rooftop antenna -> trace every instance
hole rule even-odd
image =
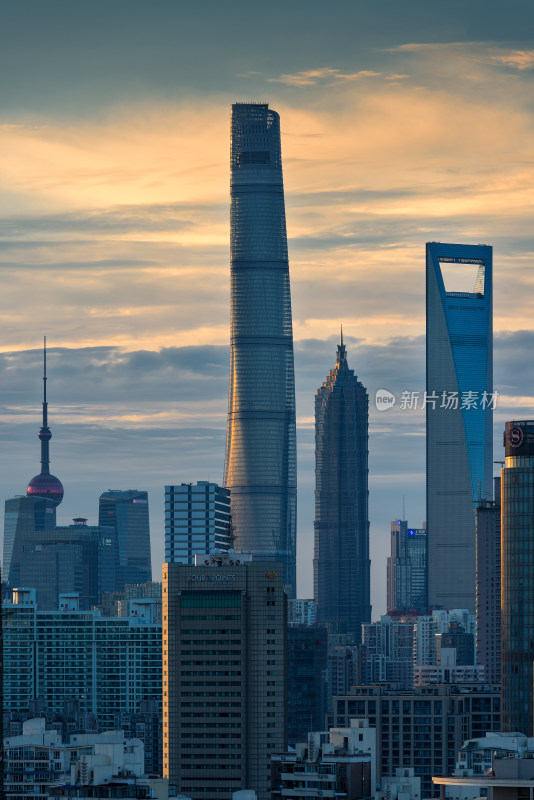
[[[342,324],[341,323],[340,335],[340,339],[337,352],[337,360],[338,362],[346,360],[346,349],[344,345],[343,336]]]
[[[49,445],[51,437],[51,433],[48,427],[47,404],[47,385],[46,362],[46,335],[43,339],[43,401],[42,405],[43,409],[43,421],[41,429],[39,433],[39,438],[41,442],[41,474],[50,474]]]
[[[403,495],[402,510],[402,518],[405,522],[406,519],[405,512],[405,495]]]

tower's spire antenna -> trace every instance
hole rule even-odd
[[[38,435],[41,446],[41,472],[30,481],[27,488],[27,495],[39,498],[45,498],[52,501],[55,506],[60,504],[64,495],[62,483],[58,478],[50,473],[50,466],[49,445],[52,435],[48,425],[47,380],[47,361],[46,336],[44,336],[43,343],[43,391],[42,414],[42,425]]]
[[[43,420],[41,429],[39,433],[39,437],[41,444],[41,473],[46,474],[50,474],[49,443],[51,437],[51,433],[48,427],[47,398],[47,386],[46,363],[46,336],[44,336],[43,353],[43,401],[42,405],[43,409]]]
[[[338,363],[346,360],[346,349],[344,345],[343,338],[343,332],[342,325],[341,323],[340,339],[337,351],[337,359]]]
[[[46,392],[47,386],[46,363],[46,336],[44,336],[43,357],[43,365],[44,369],[43,374],[43,427],[47,427],[47,396]]]

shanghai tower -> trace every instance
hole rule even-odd
[[[231,139],[231,332],[229,401],[224,483],[231,491],[231,512],[235,549],[252,552],[254,558],[282,562],[284,569],[284,581],[291,596],[295,596],[296,574],[296,434],[293,345],[289,271],[282,171],[279,115],[263,103],[239,103],[232,106]]]

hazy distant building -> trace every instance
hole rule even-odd
[[[399,621],[383,614],[379,621],[363,624],[362,629],[362,643],[365,648],[366,670],[366,681],[371,684],[385,682],[389,683],[400,689],[407,689],[412,687],[413,681],[413,644],[414,626],[413,622]]]
[[[163,566],[163,686],[164,776],[183,793],[196,800],[215,795],[222,800],[231,800],[232,793],[241,789],[255,789],[259,800],[270,799],[270,758],[273,753],[286,751],[287,743],[287,609],[281,565],[275,562],[247,561],[237,554],[233,556],[211,556],[209,566],[196,566],[168,563]]]
[[[108,591],[114,582],[114,551],[112,545],[113,530],[96,526],[87,526],[85,518],[78,518],[69,526],[57,526],[51,530],[27,532],[18,544],[18,558],[12,560],[12,574],[16,579],[16,586],[33,588],[36,593],[37,606],[43,610],[57,610],[59,594],[74,592],[80,597],[80,607],[86,611],[99,603],[102,591]]]
[[[113,528],[116,551],[116,569],[115,590],[122,591],[126,584],[144,583],[152,580],[149,518],[148,495],[146,491],[130,490],[110,490],[101,494],[99,501],[99,525]]]
[[[534,605],[534,421],[506,422],[504,439],[506,464],[501,473],[501,556],[501,598],[502,732],[520,732],[530,737],[534,734],[533,723]]]
[[[165,486],[165,562],[195,565],[195,557],[215,553],[226,553],[233,547],[230,513],[230,491],[212,482],[199,480],[196,485],[185,483]]]
[[[438,665],[436,635],[458,631],[471,635],[472,642],[476,631],[476,619],[474,614],[470,614],[467,609],[454,609],[448,612],[443,610],[435,610],[430,614],[417,617],[414,628],[414,666]]]
[[[3,574],[7,583],[12,586],[20,586],[20,565],[23,543],[29,535],[39,531],[45,531],[54,530],[56,526],[56,502],[44,497],[24,496],[18,496],[5,500],[4,527],[4,549]]]
[[[297,598],[298,599],[288,599],[288,625],[302,625],[311,626],[315,624],[316,620],[316,606],[314,600]]]
[[[295,596],[296,574],[296,434],[293,341],[288,256],[282,172],[279,115],[264,103],[237,103],[232,106],[231,151],[231,300],[230,383],[224,485],[231,490],[232,521],[237,551],[253,552],[254,557],[283,563],[290,596]]]
[[[338,346],[336,364],[318,390],[315,401],[316,482],[315,499],[314,597],[317,605],[318,622],[329,624],[334,631],[351,633],[360,641],[362,623],[369,622],[371,617],[368,500],[368,397],[366,389],[348,366],[345,347],[342,336]]]
[[[328,636],[326,628],[302,626],[294,626],[288,628],[288,691],[287,706],[288,728],[288,744],[292,746],[306,738],[309,731],[324,727],[324,720],[327,707],[327,690]]]
[[[435,608],[466,608],[475,613],[475,524],[474,504],[479,497],[490,500],[492,496],[492,248],[485,245],[461,245],[432,242],[427,245],[426,287],[427,307],[426,363],[427,485],[428,580],[429,605]]]
[[[422,614],[428,609],[427,587],[427,533],[426,528],[409,528],[406,520],[396,520],[391,523],[391,555],[387,560],[387,612],[398,611],[417,611]]]
[[[349,634],[336,634],[329,632],[328,637],[328,668],[327,672],[328,692],[328,709],[331,710],[332,699],[335,695],[347,693],[352,685],[360,685],[367,682],[366,662],[365,655],[366,651],[364,645],[356,645],[354,637]]]
[[[495,500],[480,500],[476,509],[476,631],[476,641],[477,663],[485,666],[486,676],[489,683],[498,684],[501,680],[501,503],[500,478],[495,478]]]

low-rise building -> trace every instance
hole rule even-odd
[[[126,740],[122,731],[110,731],[99,734],[73,734],[68,744],[63,741],[59,732],[55,730],[47,730],[44,718],[38,718],[23,722],[23,735],[5,738],[4,742],[5,764],[5,800],[49,800],[56,797],[98,798],[160,798],[164,800],[169,797],[168,787],[165,781],[151,782],[144,769],[144,750],[142,742],[137,739]]]
[[[380,785],[380,789],[376,789],[375,800],[419,800],[421,797],[421,778],[415,775],[413,768],[396,768],[394,776],[386,776],[382,778]]]
[[[484,793],[488,800],[520,800],[534,797],[534,739],[519,733],[509,733],[491,732],[484,737],[467,740],[459,752],[455,770],[451,777],[433,777],[434,784],[439,787],[441,800],[446,797],[450,800],[474,800]]]
[[[376,731],[369,726],[368,720],[352,720],[350,728],[334,728],[327,732],[310,732],[307,743],[296,744],[295,752],[271,756],[271,799],[296,800],[322,798],[335,798],[339,800],[366,800],[374,797],[376,782]]]

